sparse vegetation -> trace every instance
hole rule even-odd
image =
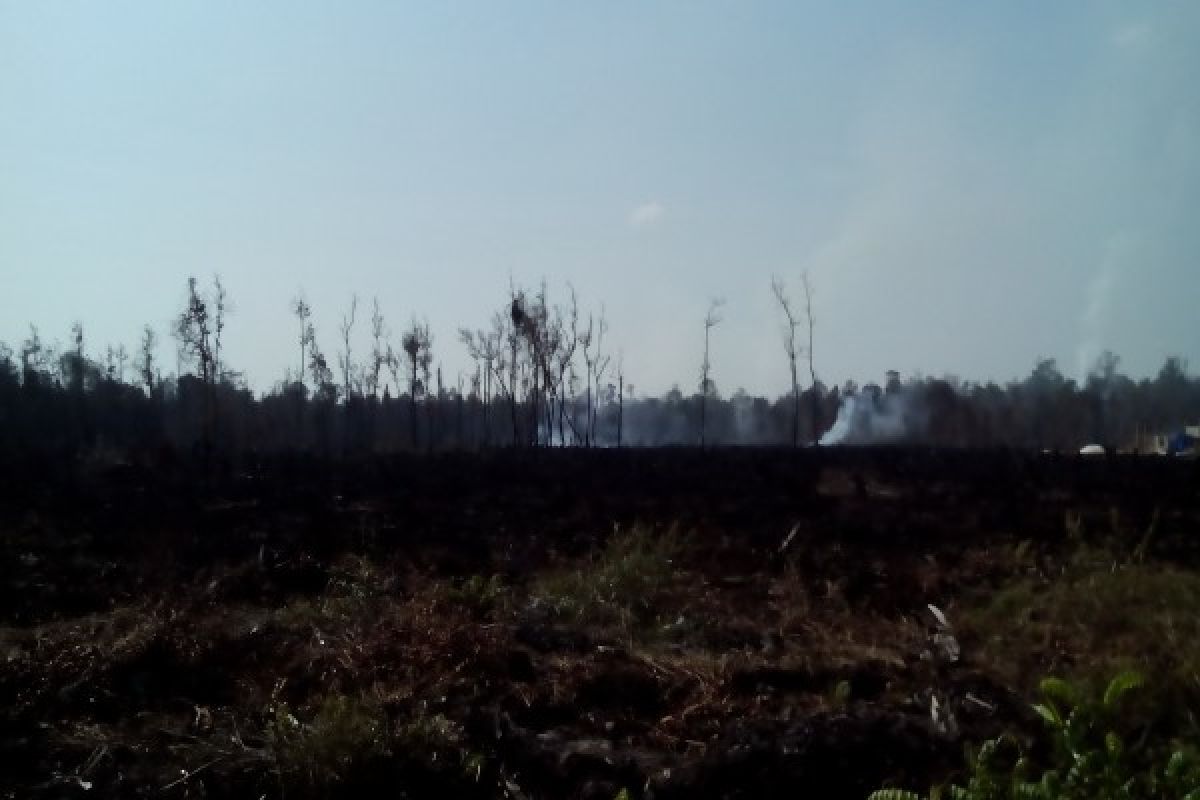
[[[630,530],[615,532],[594,559],[581,566],[554,571],[539,576],[531,588],[531,602],[550,611],[554,617],[588,625],[615,626],[631,629],[653,620],[660,609],[657,599],[680,574],[676,561],[681,551],[681,536],[676,528],[660,533],[644,527],[636,527]]]
[[[1126,712],[1125,696],[1146,686],[1141,673],[1125,671],[1112,678],[1097,697],[1090,694],[1080,686],[1058,678],[1045,678],[1040,685],[1042,702],[1032,706],[1045,723],[1051,750],[1045,764],[1039,765],[1036,754],[1027,753],[1015,737],[1005,735],[968,749],[966,783],[934,788],[928,797],[955,800],[1182,800],[1200,798],[1200,760],[1193,744],[1163,742],[1143,720],[1131,719]],[[885,788],[872,793],[868,800],[923,800],[916,792]]]
[[[289,796],[326,796],[356,772],[367,769],[372,762],[383,758],[389,752],[386,719],[378,705],[361,698],[334,695],[320,699],[308,721],[302,721],[287,705],[279,704],[269,709],[267,741],[282,791]]]
[[[482,618],[495,609],[509,594],[501,575],[493,574],[486,577],[475,573],[455,585],[449,586],[446,591],[447,598],[451,603],[465,607],[475,618]]]
[[[1195,708],[1200,695],[1200,575],[1174,565],[1154,562],[1133,564],[1113,560],[1110,552],[1087,549],[1075,553],[1060,573],[1037,578],[1020,577],[996,590],[979,607],[963,609],[962,620],[963,632],[978,639],[980,657],[1014,686],[1043,671],[1059,673],[1093,687],[1120,670],[1133,669],[1155,677],[1148,691],[1156,695],[1156,706],[1165,712]]]

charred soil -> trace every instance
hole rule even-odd
[[[1036,741],[1039,726],[1028,705],[1038,678],[1051,672],[1089,681],[1120,665],[1150,672],[1163,729],[1184,731],[1200,701],[1200,473],[1195,462],[1144,458],[1081,459],[999,451],[681,449],[517,451],[351,461],[293,458],[212,468],[164,457],[118,464],[7,463],[0,478],[0,796],[320,797],[325,796],[591,798],[862,797],[883,784],[923,789],[959,768],[963,742],[1009,730]]]

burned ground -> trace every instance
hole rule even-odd
[[[0,762],[8,765],[0,786],[9,796],[314,796],[617,797],[860,797],[882,784],[923,788],[957,769],[963,742],[1008,729],[1035,740],[1039,729],[1027,706],[1038,677],[1051,672],[1093,681],[1123,664],[1148,671],[1162,728],[1183,731],[1199,699],[1200,475],[1194,462],[1142,458],[1077,459],[1012,453],[911,450],[677,450],[501,452],[340,462],[284,458],[207,470],[175,458],[113,465],[9,463],[0,490]]]

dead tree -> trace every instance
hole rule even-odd
[[[571,435],[572,444],[578,445],[583,443],[584,437],[577,422],[576,416],[578,405],[578,399],[581,391],[579,374],[576,363],[572,361],[568,363],[567,383],[564,392],[564,399],[569,399],[570,407],[565,416]],[[585,338],[589,336],[586,331],[577,331],[576,335],[577,343],[577,350],[582,351]]]
[[[586,447],[590,445],[588,438],[590,430],[591,382],[594,355],[592,351],[592,345],[595,335],[595,319],[589,314],[586,327],[579,334],[578,339],[580,352],[582,356],[584,364],[585,395],[584,420],[582,427],[582,434],[574,430],[576,443],[581,443]],[[576,407],[573,403],[572,418]]]
[[[303,291],[292,301],[292,310],[299,322],[299,339],[300,357],[299,368],[297,372],[297,382],[304,386],[304,377],[308,360],[309,349],[312,344],[313,327],[309,322],[312,312],[304,297]]]
[[[625,390],[623,363],[623,352],[618,352],[617,368],[618,390],[617,400],[618,404],[616,439],[616,445],[619,449],[622,445],[623,423],[623,410]]]
[[[444,398],[444,389],[442,369],[440,363],[434,373],[436,380],[436,395],[433,403],[428,404],[429,412],[427,449],[432,451],[436,442],[440,437],[440,411]],[[429,373],[426,371],[426,384],[429,385]]]
[[[483,386],[489,378],[484,374],[481,365],[477,362],[471,378],[471,395],[474,396],[480,407],[480,422],[482,427],[475,439],[480,446],[486,446],[488,439],[487,433],[488,415],[488,407]]]
[[[389,341],[386,346],[386,352],[384,362],[390,373],[392,380],[392,384],[396,389],[397,396],[398,398],[401,390],[401,382],[400,373],[403,365],[401,356],[393,349],[392,345]],[[388,386],[384,387],[384,400],[388,399]]]
[[[112,351],[116,367],[116,383],[124,383],[125,370],[129,356],[124,344],[119,344]]]
[[[374,399],[378,397],[378,391],[381,380],[381,372],[386,363],[387,355],[385,344],[388,335],[384,318],[381,311],[377,296],[373,301],[371,324],[372,347],[370,364],[365,377],[367,393]]]
[[[342,350],[338,356],[339,369],[342,377],[343,398],[348,408],[352,394],[354,373],[352,357],[351,337],[356,316],[357,306],[357,296],[352,294],[352,300],[348,313],[343,316],[340,327]]]
[[[805,312],[808,329],[808,341],[806,350],[811,382],[811,417],[812,443],[817,444],[820,439],[820,400],[817,394],[817,377],[815,373],[813,349],[813,335],[815,323],[812,307],[812,298],[814,293],[808,272],[804,271],[801,276],[802,285],[805,299]]]
[[[535,444],[541,444],[542,433],[545,429],[545,445],[551,445],[553,437],[553,409],[556,392],[556,385],[553,361],[560,344],[561,330],[558,319],[552,315],[547,299],[546,285],[544,281],[529,308],[528,329],[529,355],[534,378],[533,382],[532,437]]]
[[[309,322],[304,337],[308,344],[308,369],[314,385],[314,399],[323,402],[336,401],[337,388],[334,382],[334,374],[318,344],[315,332],[315,327]]]
[[[783,345],[790,369],[793,413],[792,418],[792,447],[798,446],[799,438],[800,398],[797,364],[798,352],[796,341],[800,321],[792,306],[791,299],[787,296],[785,286],[781,278],[774,276],[771,285],[772,291],[784,317],[782,332]]]
[[[332,417],[338,394],[338,389],[333,371],[319,345],[314,326],[310,321],[301,338],[308,346],[308,368],[313,384],[312,404],[311,402],[314,443],[326,457],[330,454],[332,446]],[[303,415],[304,403],[299,406]]]
[[[498,377],[501,370],[497,368],[497,361],[501,358],[500,349],[500,335],[494,327],[492,331],[477,330],[473,332],[463,327],[459,332],[459,337],[465,346],[476,367],[473,381],[474,389],[480,401],[482,421],[482,444],[485,448],[490,442],[490,401],[493,394],[492,383],[494,378]]]
[[[421,324],[414,318],[410,328],[402,336],[401,344],[408,371],[408,378],[410,402],[410,443],[413,448],[417,449],[417,399],[428,384],[428,377],[431,360],[432,337],[427,323]]]
[[[545,282],[530,302],[522,291],[516,297],[519,313],[514,316],[526,345],[530,386],[531,441],[535,444],[541,444],[543,430],[546,445],[552,444],[553,438],[556,404],[560,392],[561,378],[559,355],[567,338],[561,308],[556,308],[552,314],[547,298]]]
[[[590,446],[594,446],[596,442],[600,391],[601,384],[606,373],[610,362],[610,356],[603,352],[604,337],[608,329],[603,306],[599,315],[596,333],[594,358],[591,362],[591,376],[589,380],[588,409],[588,439]],[[593,402],[591,387],[595,387],[595,402]]]
[[[464,410],[463,381],[461,370],[457,375],[455,395],[456,413],[455,438],[455,445],[456,449],[461,449],[464,444],[463,432]]]
[[[487,381],[487,377],[483,372],[481,366],[477,364],[471,379],[471,389],[473,395],[480,406],[480,417],[481,427],[476,437],[476,442],[481,446],[486,446],[489,440],[487,433],[488,407],[483,386]]]
[[[722,321],[718,311],[725,301],[722,299],[714,299],[710,301],[709,307],[704,319],[704,343],[703,358],[701,368],[700,395],[700,435],[699,440],[701,449],[706,446],[706,425],[707,399],[712,389],[710,353],[710,338],[711,330]]]
[[[77,394],[82,394],[84,390],[86,363],[84,353],[84,334],[82,322],[77,321],[72,326],[71,335],[74,348],[69,357],[69,367],[68,384]]]
[[[154,352],[157,345],[157,337],[153,328],[149,325],[145,325],[142,334],[140,350],[139,367],[140,379],[145,388],[148,397],[152,397],[154,393],[155,379]]]
[[[578,345],[584,361],[585,401],[585,411],[583,425],[583,444],[587,447],[594,446],[595,440],[598,399],[600,384],[609,362],[609,357],[603,353],[604,336],[607,331],[607,321],[602,307],[598,319],[589,314],[587,326],[578,337]],[[594,400],[593,388],[596,396]]]
[[[311,321],[312,311],[302,294],[293,301],[293,310],[301,324],[299,340],[301,351],[301,366],[297,380],[303,385],[306,368],[314,385],[314,399],[325,401],[336,397],[337,388],[334,382],[334,374],[319,346],[316,335],[315,327]]]
[[[224,376],[221,359],[222,341],[222,336],[225,325],[225,316],[230,307],[227,293],[218,275],[214,275],[212,301],[214,311],[213,318],[212,381],[214,385],[220,383]]]
[[[178,351],[181,362],[198,364],[204,400],[202,443],[207,457],[211,447],[215,425],[215,391],[217,362],[214,347],[213,317],[210,308],[210,300],[202,295],[194,277],[188,277],[188,295],[185,308],[175,320],[173,333],[178,343]],[[216,294],[223,311],[224,297],[218,281]]]
[[[566,309],[559,308],[556,312],[557,324],[559,328],[559,345],[554,355],[555,369],[555,391],[558,396],[558,431],[560,444],[566,445],[565,423],[569,418],[567,414],[567,403],[573,396],[574,370],[574,361],[579,343],[579,318],[577,296],[574,287],[569,285],[570,306]],[[573,420],[571,420],[572,433],[575,433]],[[568,374],[572,375],[568,382]]]
[[[510,299],[509,318],[504,330],[507,349],[507,368],[508,372],[507,387],[512,427],[512,443],[515,448],[520,444],[519,424],[517,408],[517,392],[522,372],[521,348],[522,338],[520,330],[524,315],[523,298],[510,283]]]
[[[513,363],[517,363],[518,347],[527,355],[521,371],[521,383],[525,390],[525,395],[530,417],[528,424],[528,442],[536,446],[538,442],[538,431],[540,383],[539,377],[538,360],[540,355],[541,321],[536,302],[529,301],[524,290],[512,289],[510,315],[514,339],[511,343]]]
[[[43,382],[43,375],[47,380],[51,377],[48,373],[50,367],[55,361],[53,349],[43,344],[36,325],[30,324],[30,336],[22,344],[21,352],[22,376],[22,386],[31,389],[39,387]]]
[[[514,332],[512,321],[515,309],[511,304],[509,309],[498,311],[493,315],[491,329],[472,332],[467,328],[460,329],[459,336],[482,375],[482,391],[484,436],[483,445],[488,446],[490,442],[491,421],[490,408],[498,387],[501,397],[508,400],[511,418],[514,445],[519,443],[519,427],[516,406],[517,381],[519,369],[515,364],[520,354],[520,335]]]
[[[175,320],[173,332],[178,344],[181,357],[187,363],[196,363],[199,368],[201,381],[206,385],[212,384],[215,364],[212,336],[212,323],[208,304],[198,288],[196,278],[188,277],[188,294],[185,309]]]

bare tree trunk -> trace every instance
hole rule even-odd
[[[616,445],[619,449],[622,445],[623,425],[623,409],[624,387],[623,364],[623,357],[619,357],[618,362],[618,404],[617,427]]]
[[[710,331],[722,320],[717,312],[724,300],[715,299],[710,302],[709,309],[704,320],[704,347],[700,390],[701,394],[700,403],[700,447],[704,448],[706,444],[706,422],[707,400],[711,384],[710,375]]]
[[[429,417],[428,443],[427,447],[428,451],[432,452],[440,435],[440,426],[441,418],[440,414],[444,393],[444,387],[441,366],[436,367],[436,395],[433,402],[430,406]]]
[[[351,337],[355,321],[357,306],[357,296],[352,294],[352,300],[348,314],[343,317],[340,329],[343,348],[339,356],[339,365],[342,376],[343,396],[348,410],[351,395],[353,372]]]
[[[512,427],[512,443],[515,448],[520,446],[518,413],[517,408],[517,401],[518,357],[519,353],[518,344],[518,338],[514,329],[510,336],[510,352],[511,358],[509,366],[510,373],[509,388],[510,411]]]
[[[791,329],[793,338],[789,356],[793,406],[792,425],[792,448],[798,447],[799,441],[800,407],[800,396],[794,339],[794,325]]]
[[[482,377],[482,415],[483,429],[481,433],[481,439],[482,447],[486,449],[490,444],[491,388],[491,361],[489,360],[485,365]]]
[[[411,367],[409,388],[410,424],[410,443],[411,447],[415,452],[418,448],[417,411],[416,397],[417,371],[417,363],[414,358]]]
[[[817,377],[815,373],[813,350],[813,336],[815,321],[812,309],[812,302],[813,290],[808,272],[806,270],[802,275],[802,284],[805,296],[805,305],[808,328],[808,340],[807,353],[812,395],[811,401],[812,411],[811,427],[812,431],[812,445],[820,442],[820,402],[817,391]]]
[[[456,403],[456,425],[455,440],[456,448],[460,449],[464,449],[463,434],[464,403],[461,372],[459,373]]]
[[[535,363],[532,370],[532,380],[530,392],[530,407],[529,412],[531,429],[529,433],[529,440],[534,447],[538,447],[540,443],[539,421],[540,417],[540,395],[539,372]]]
[[[211,373],[209,377],[209,395],[210,435],[215,446],[221,433],[220,427],[218,390],[221,382],[221,363],[222,335],[225,325],[225,314],[229,307],[228,295],[218,275],[214,275],[213,284],[214,326],[211,365]]]
[[[595,388],[596,402],[592,405],[589,417],[590,439],[594,447],[597,440],[598,412],[601,386],[610,358],[602,353],[604,336],[607,331],[607,326],[604,310],[602,306],[598,321],[595,340],[596,346],[595,360],[593,362],[593,375],[592,384]]]
[[[519,433],[519,423],[516,402],[515,392],[510,392],[509,399],[510,413],[512,429],[512,445],[517,448],[520,444]]]
[[[783,333],[783,344],[789,363],[791,380],[793,412],[792,419],[792,446],[797,448],[799,435],[799,416],[800,402],[797,367],[796,331],[799,322],[793,310],[790,298],[788,298],[783,281],[776,275],[772,280],[772,291],[779,305],[784,316],[785,326]]]
[[[297,374],[297,381],[304,386],[304,377],[306,366],[310,327],[308,321],[311,315],[311,310],[302,293],[293,300],[292,309],[300,324],[299,344],[301,357]]]

